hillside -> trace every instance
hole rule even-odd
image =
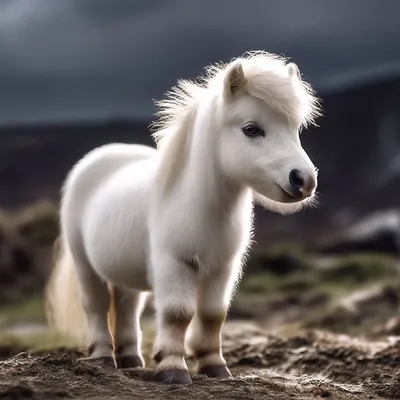
[[[303,226],[307,223],[307,238],[311,239],[349,222],[371,211],[388,207],[397,207],[400,201],[400,187],[394,184],[398,176],[396,158],[400,148],[400,141],[397,134],[400,126],[400,119],[397,115],[394,99],[400,94],[400,80],[382,82],[323,97],[324,117],[318,121],[320,126],[311,128],[301,134],[304,146],[319,169],[320,208],[284,218],[264,212],[258,213],[257,229],[265,240],[304,236]],[[100,121],[50,126],[16,126],[0,129],[0,208],[15,208],[42,198],[57,201],[60,186],[68,170],[78,159],[95,146],[111,142],[133,142],[153,144],[147,128],[148,122],[127,121]]]

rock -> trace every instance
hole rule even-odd
[[[383,324],[378,326],[374,330],[374,334],[380,336],[378,335],[392,336],[390,335],[396,336],[400,336],[400,317],[398,316],[393,316],[387,321]]]
[[[323,242],[316,245],[313,251],[324,254],[338,254],[367,252],[380,253],[384,253],[396,255],[400,255],[400,211],[396,210],[389,210],[375,213],[365,218],[354,225],[348,228],[334,238],[328,239]]]
[[[309,318],[304,325],[307,328],[314,328],[329,330],[335,332],[343,332],[350,327],[352,331],[373,332],[374,334],[383,333],[382,326],[387,320],[397,313],[400,305],[399,285],[383,285],[379,284],[374,287],[370,287],[353,292],[348,295],[341,298],[321,315],[316,315]],[[391,329],[396,330],[395,322],[392,322]]]

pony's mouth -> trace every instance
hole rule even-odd
[[[278,183],[277,185],[280,189],[282,193],[285,197],[288,200],[292,202],[298,201],[302,199],[303,198],[303,194],[299,191],[290,191],[285,189],[281,186]]]

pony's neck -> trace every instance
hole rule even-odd
[[[217,132],[216,113],[217,105],[215,99],[211,99],[206,103],[200,104],[190,129],[187,153],[187,160],[184,173],[184,178],[187,185],[188,189],[197,194],[205,201],[201,203],[209,212],[214,209],[218,213],[228,214],[234,211],[235,207],[245,199],[249,189],[231,179],[226,175],[221,166],[218,141],[220,137]]]
[[[202,214],[203,212],[221,214],[228,216],[239,206],[252,196],[245,196],[250,193],[250,189],[244,187],[227,176],[221,167],[219,148],[218,121],[216,117],[218,104],[216,98],[207,97],[201,100],[182,116],[179,125],[170,128],[162,140],[158,166],[155,174],[153,190],[159,195],[155,196],[161,204],[172,194],[174,188],[180,192],[180,196],[191,200],[193,206],[198,208],[197,213]],[[195,198],[201,198],[201,201],[196,201]]]

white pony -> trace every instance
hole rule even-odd
[[[319,105],[311,87],[303,81],[297,66],[276,55],[264,52],[251,52],[226,64],[209,67],[205,76],[197,82],[182,81],[168,93],[168,99],[159,102],[158,119],[154,136],[158,144],[158,150],[143,145],[109,144],[93,150],[77,163],[69,174],[63,189],[60,214],[61,231],[57,263],[47,290],[49,321],[60,331],[88,341],[89,357],[122,368],[142,367],[140,318],[146,292],[153,291],[156,311],[156,338],[154,346],[154,359],[157,363],[156,380],[167,383],[191,383],[191,378],[184,358],[186,343],[197,359],[197,372],[212,377],[231,377],[221,350],[221,331],[233,293],[241,274],[242,265],[252,237],[253,201],[258,201],[268,209],[282,213],[292,213],[313,202],[317,181],[316,169],[300,143],[299,131],[319,114]],[[189,323],[191,335],[185,341]]]

